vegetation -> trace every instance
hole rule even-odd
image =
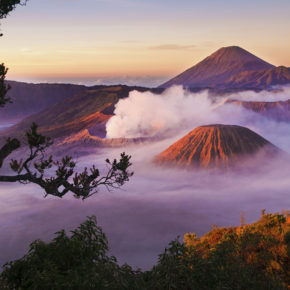
[[[6,264],[1,275],[1,289],[133,289],[157,289],[199,290],[244,289],[270,290],[290,289],[290,218],[282,214],[263,214],[259,221],[252,224],[237,227],[221,228],[213,228],[208,234],[198,239],[195,234],[187,234],[183,244],[177,239],[171,242],[168,248],[160,255],[157,265],[150,271],[142,272],[138,270],[134,270],[128,265],[119,266],[115,257],[108,256],[108,244],[107,239],[101,228],[97,226],[95,217],[91,217],[68,235],[63,231],[56,233],[56,237],[50,244],[38,240],[31,244],[29,252],[21,259]]]
[[[76,163],[73,161],[71,156],[65,156],[60,160],[54,160],[53,156],[45,156],[46,149],[54,143],[50,138],[38,133],[38,128],[36,124],[32,123],[31,127],[26,133],[26,142],[29,148],[27,156],[20,160],[11,159],[10,166],[15,175],[0,175],[0,182],[10,182],[33,183],[39,185],[45,192],[45,196],[49,195],[53,195],[58,197],[62,197],[69,192],[73,193],[75,197],[84,199],[97,192],[99,187],[102,185],[108,188],[118,188],[128,181],[134,173],[129,171],[131,157],[122,152],[120,160],[115,159],[111,161],[107,159],[108,170],[106,174],[102,176],[97,168],[93,166],[88,170],[86,167],[83,172],[79,173],[75,172]],[[19,140],[15,138],[8,138],[5,144],[0,149],[0,169],[5,159],[14,151],[19,148],[21,144]],[[55,167],[55,172],[52,176],[50,172]]]
[[[5,0],[0,2],[0,19],[2,19],[6,17],[16,6],[17,5],[25,5],[27,1],[28,0]]]
[[[138,272],[132,270],[129,266],[125,265],[121,267],[118,265],[115,257],[107,255],[108,247],[107,239],[101,228],[96,225],[95,217],[91,217],[68,236],[63,230],[57,233],[55,239],[51,242],[47,244],[39,240],[31,244],[29,253],[20,260],[6,264],[4,272],[2,273],[1,282],[2,289],[63,289],[137,289],[137,280]]]
[[[177,239],[171,242],[168,247],[159,257],[158,263],[149,271],[134,270],[128,265],[119,266],[116,258],[108,255],[108,241],[103,231],[97,224],[95,217],[90,217],[69,235],[63,230],[57,233],[55,238],[49,243],[38,240],[31,244],[29,252],[22,258],[4,265],[0,278],[0,289],[89,289],[141,289],[177,289],[181,290],[198,289],[210,290],[233,289],[281,290],[290,288],[290,223],[288,215],[263,213],[261,219],[255,223],[238,227],[222,228],[215,228],[203,237],[199,238],[194,234],[187,234],[183,243]],[[10,167],[15,172],[15,176],[0,176],[0,181],[9,182],[35,183],[45,190],[46,195],[51,194],[61,197],[69,191],[73,192],[76,197],[86,198],[95,192],[100,185],[104,185],[108,187],[118,187],[128,180],[132,173],[127,170],[131,166],[130,157],[123,153],[120,160],[106,161],[109,166],[107,175],[101,177],[99,172],[94,166],[89,170],[85,169],[81,174],[73,172],[76,165],[68,155],[60,161],[55,161],[52,156],[45,157],[44,152],[52,143],[51,139],[40,134],[37,129],[37,125],[33,123],[31,127],[26,133],[26,140],[29,150],[28,156],[21,160],[11,160]],[[19,140],[10,138],[0,149],[0,169],[7,157],[22,145]],[[8,69],[2,64],[0,68],[0,106],[2,107],[10,101],[7,95],[9,88],[4,81]],[[19,0],[0,1],[0,19],[5,18],[17,5],[26,3]],[[53,167],[57,168],[54,175],[50,177],[48,173]]]
[[[1,64],[0,65],[0,107],[4,107],[5,104],[11,101],[9,97],[7,97],[7,93],[10,89],[10,86],[5,84],[5,78],[8,71],[8,70],[3,63]]]

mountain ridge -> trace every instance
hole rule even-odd
[[[221,48],[190,68],[170,80],[159,86],[159,88],[167,88],[174,85],[181,85],[187,88],[238,88],[242,89],[249,88],[259,88],[263,89],[275,85],[281,85],[290,83],[290,70],[286,67],[276,67],[242,48],[237,46],[230,46]],[[243,75],[247,79],[243,80]]]

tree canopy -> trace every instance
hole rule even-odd
[[[14,10],[17,5],[25,5],[27,1],[28,0],[1,0],[0,3],[0,19],[2,19],[6,17],[12,10]]]
[[[204,236],[199,238],[194,234],[186,234],[183,242],[177,239],[169,243],[169,247],[160,255],[157,264],[149,271],[134,270],[127,264],[120,266],[116,258],[108,255],[109,248],[106,236],[102,230],[97,224],[95,217],[90,217],[69,235],[63,230],[56,233],[56,237],[49,243],[38,240],[32,243],[29,251],[23,258],[6,264],[0,278],[2,289],[101,289],[160,290],[164,289],[177,290],[242,290],[246,289],[257,290],[287,290],[290,285],[290,220],[289,213],[283,214],[264,214],[257,222],[236,227],[220,228],[214,228]]]

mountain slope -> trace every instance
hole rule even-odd
[[[265,89],[273,85],[284,85],[290,83],[290,69],[283,66],[275,67],[264,71],[253,71],[255,72],[249,71],[241,72],[240,74],[234,75],[227,81],[225,82],[224,86],[236,88],[244,88],[242,89],[250,88],[254,88]]]
[[[290,122],[290,100],[284,101],[267,102],[259,101],[249,101],[231,100],[227,100],[225,104],[235,104],[243,107],[246,109],[259,114],[269,119],[272,119],[279,122]]]
[[[190,167],[195,166],[199,167],[220,166],[229,166],[242,157],[248,156],[259,151],[263,148],[270,154],[278,151],[278,148],[277,148],[265,139],[247,128],[234,125],[224,125],[216,124],[214,125],[200,126],[192,131],[172,145],[167,149],[156,157],[155,161],[159,164],[172,165],[186,167]]]
[[[167,88],[173,85],[182,85],[188,88],[226,88],[237,87],[234,78],[236,76],[240,76],[238,87],[243,88],[242,73],[255,73],[263,71],[263,72],[276,68],[273,65],[268,63],[245,50],[236,46],[232,46],[228,47],[223,47],[194,66],[174,78],[163,84],[159,87]],[[274,78],[273,76],[272,81],[268,81],[266,85],[271,85],[280,83],[280,78]],[[254,82],[251,85],[255,88],[258,83]],[[290,78],[286,77],[286,83],[290,82]],[[258,76],[263,78],[262,73]],[[278,77],[280,75],[276,72],[275,72]],[[281,83],[284,83],[284,78]]]
[[[105,123],[113,114],[114,106],[120,98],[124,98],[128,96],[130,91],[136,90],[141,91],[146,91],[150,89],[140,87],[131,87],[119,85],[117,86],[105,86],[93,87],[72,97],[57,103],[43,111],[26,118],[14,126],[0,133],[3,136],[21,136],[29,128],[32,122],[38,123],[41,132],[53,138],[64,137],[80,131],[84,129],[90,129],[91,132],[95,131],[96,135],[104,137],[105,131]]]
[[[14,120],[18,120],[23,118],[29,115],[34,114],[41,111],[58,102],[87,90],[87,87],[81,85],[65,84],[35,84],[11,81],[6,82],[11,86],[11,90],[8,92],[8,96],[10,96],[13,102],[12,104],[8,104],[3,108],[1,110],[0,121]]]

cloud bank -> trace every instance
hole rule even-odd
[[[212,98],[207,90],[197,93],[192,93],[185,90],[180,86],[176,86],[168,89],[161,94],[155,94],[148,92],[143,93],[136,91],[131,92],[128,98],[120,100],[117,104],[115,110],[115,115],[108,122],[106,126],[107,133],[107,137],[112,138],[124,137],[128,138],[149,137],[165,137],[182,136],[198,126],[203,125],[219,123],[224,124],[233,124],[247,127],[255,131],[276,145],[281,146],[285,149],[284,144],[281,139],[290,129],[289,123],[278,123],[253,112],[247,110],[242,107],[235,104],[225,104],[226,100],[233,99],[259,101],[277,101],[290,99],[290,87],[285,87],[279,90],[271,92],[264,91],[258,92],[249,91],[240,93],[230,94],[226,96]]]
[[[237,174],[233,172],[221,173],[161,169],[152,164],[150,158],[164,149],[168,145],[165,141],[161,142],[134,148],[126,148],[126,152],[132,155],[133,167],[135,174],[131,180],[122,190],[110,192],[103,189],[96,195],[85,201],[75,200],[69,195],[62,199],[51,197],[44,199],[38,187],[31,185],[0,185],[0,203],[1,207],[0,218],[0,263],[2,264],[9,260],[21,257],[28,249],[29,243],[38,238],[48,241],[53,237],[53,233],[61,229],[72,230],[89,215],[96,215],[99,223],[103,228],[109,239],[111,254],[116,255],[120,263],[128,263],[133,266],[148,269],[156,262],[158,256],[171,240],[188,232],[194,232],[200,236],[210,230],[212,225],[223,226],[232,226],[239,225],[241,212],[245,212],[246,222],[252,222],[259,218],[261,210],[265,208],[269,212],[279,211],[290,208],[289,191],[290,184],[289,173],[289,166],[280,161],[272,163],[260,172],[256,171],[242,174]],[[102,166],[104,158],[116,157],[121,149],[115,150],[105,150],[79,160],[80,166],[87,166],[93,163]]]
[[[132,156],[134,176],[121,190],[112,192],[101,189],[98,194],[84,201],[74,199],[69,195],[61,199],[51,197],[44,199],[39,187],[31,185],[0,184],[0,264],[22,256],[28,249],[29,243],[38,238],[48,241],[53,237],[53,233],[63,228],[71,231],[89,215],[96,215],[99,223],[108,236],[111,251],[122,264],[126,262],[135,267],[150,268],[170,241],[188,232],[194,232],[199,235],[208,232],[213,224],[220,226],[232,226],[239,225],[241,213],[245,213],[246,222],[250,223],[258,219],[263,208],[272,213],[290,208],[289,190],[290,186],[290,163],[286,160],[272,160],[261,168],[258,161],[249,171],[232,172],[191,171],[159,168],[151,161],[154,157],[190,130],[199,125],[219,122],[246,126],[260,134],[279,147],[289,152],[290,144],[290,125],[269,120],[235,105],[223,105],[226,98],[212,100],[206,91],[196,94],[188,93],[180,87],[176,87],[159,94],[132,92],[127,99],[120,100],[116,107],[116,116],[111,119],[107,127],[109,137],[164,136],[160,141],[134,147],[111,149],[96,149],[95,154],[77,159],[80,171],[85,166],[89,167],[94,164],[103,171],[106,158],[116,158],[123,151]],[[272,94],[248,92],[252,97],[274,99],[282,98],[286,91]],[[249,94],[238,96],[247,99]]]

